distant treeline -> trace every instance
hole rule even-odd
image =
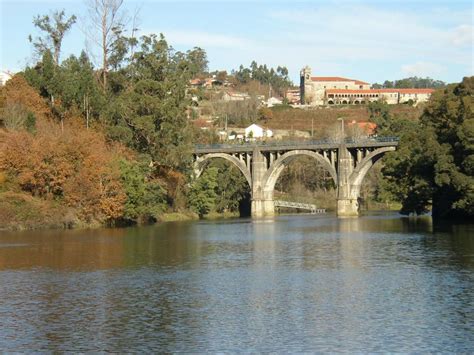
[[[428,77],[422,78],[416,76],[393,81],[387,80],[382,84],[375,83],[371,86],[376,89],[387,88],[440,88],[446,86],[446,83],[440,80],[436,80]]]

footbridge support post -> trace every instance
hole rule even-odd
[[[267,163],[265,158],[257,148],[254,148],[252,156],[252,188],[251,211],[252,217],[274,216],[274,209],[273,191],[266,191],[264,177],[267,170]]]

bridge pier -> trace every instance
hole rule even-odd
[[[254,148],[252,156],[252,189],[251,212],[252,217],[274,216],[275,212],[273,197],[273,191],[266,191],[264,177],[267,170],[267,163],[264,157],[258,148]]]
[[[251,216],[253,217],[257,217],[274,216],[275,212],[274,202],[273,200],[253,199],[252,198],[251,207]]]
[[[359,212],[358,195],[359,189],[355,189],[351,184],[350,178],[353,170],[353,159],[350,153],[343,143],[339,148],[338,161],[338,180],[337,203],[337,215],[341,217],[358,216]]]
[[[358,199],[337,199],[337,216],[342,217],[354,217],[359,215],[359,206]]]

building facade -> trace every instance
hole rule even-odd
[[[372,89],[370,84],[362,81],[340,77],[314,77],[311,72],[311,68],[307,66],[300,71],[300,92],[301,104],[312,105],[310,106],[327,105],[356,104],[365,104],[374,101],[382,100],[389,104],[397,104],[411,102],[416,104],[427,101],[435,90],[431,89],[417,89],[413,88],[407,89]]]

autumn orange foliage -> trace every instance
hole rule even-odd
[[[51,111],[48,105],[35,89],[29,85],[25,78],[21,74],[17,74],[10,79],[5,85],[6,86],[0,88],[0,108],[2,108],[9,104],[17,103],[21,105],[34,114],[37,119],[41,122],[52,117]]]
[[[68,123],[63,130],[56,124],[50,123],[46,129],[39,129],[35,136],[23,131],[3,132],[0,136],[0,170],[4,171],[16,181],[23,191],[29,191],[32,195],[48,199],[62,199],[67,205],[76,209],[80,218],[87,222],[113,220],[121,217],[126,196],[121,185],[119,168],[117,163],[120,151],[109,146],[101,133],[77,127]]]
[[[51,111],[45,102],[21,75],[17,75],[2,88],[0,96],[0,109],[7,103],[16,103],[22,105],[36,116],[36,133],[32,134],[24,130],[0,130],[0,171],[22,191],[44,200],[54,200],[74,209],[79,219],[87,223],[95,222],[102,223],[119,219],[122,215],[126,196],[121,182],[118,161],[121,156],[128,154],[123,147],[109,145],[101,131],[86,129],[79,118],[69,117],[63,128],[52,120]]]

